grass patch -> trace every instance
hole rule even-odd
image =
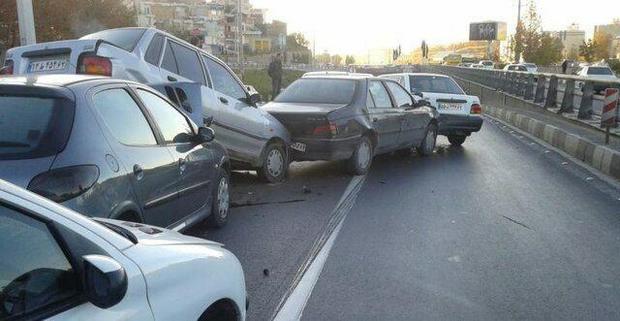
[[[272,86],[271,85],[271,79],[268,75],[267,70],[259,69],[250,69],[245,71],[243,79],[244,84],[253,86],[262,96],[264,101],[267,101],[271,99]],[[282,88],[287,87],[291,83],[299,78],[305,73],[304,71],[288,70],[283,70]]]

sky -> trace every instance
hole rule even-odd
[[[506,22],[509,34],[514,32],[517,19],[518,0],[353,0],[250,0],[254,7],[267,9],[267,20],[275,19],[287,22],[289,32],[303,32],[309,41],[315,41],[317,54],[327,50],[332,54],[363,54],[369,50],[383,48],[393,48],[401,44],[404,52],[418,48],[424,39],[430,44],[446,44],[468,40],[470,22],[490,20]],[[573,0],[535,0],[544,30],[562,30],[575,21],[586,32],[586,37],[592,37],[594,25],[611,23],[614,18],[620,18],[620,0],[587,0],[585,6],[579,5]],[[522,15],[525,10],[527,0],[522,0]]]

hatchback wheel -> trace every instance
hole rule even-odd
[[[452,146],[458,147],[462,145],[465,141],[467,137],[468,136],[460,135],[449,135],[448,138],[448,140]]]
[[[428,156],[432,154],[435,148],[437,135],[437,129],[436,125],[432,124],[430,124],[427,129],[426,134],[421,144],[417,149],[418,153],[422,156]]]
[[[284,149],[280,144],[272,143],[267,146],[264,152],[262,167],[257,171],[261,179],[269,183],[275,183],[284,181],[285,179],[288,167],[288,160],[287,155]]]
[[[229,176],[227,172],[222,169],[217,180],[216,179],[217,184],[213,190],[213,197],[212,210],[211,214],[208,218],[209,225],[218,228],[223,227],[227,223],[230,203],[230,191]]]
[[[365,175],[368,171],[371,165],[373,157],[373,148],[372,144],[370,140],[367,136],[363,136],[352,156],[348,161],[348,168],[350,173],[354,175]]]

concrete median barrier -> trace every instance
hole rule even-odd
[[[592,142],[582,137],[573,134],[552,125],[547,124],[523,114],[497,107],[486,105],[484,111],[485,114],[503,121],[524,131],[535,137],[540,139],[572,156],[590,166],[616,179],[620,180],[620,152],[604,146]]]

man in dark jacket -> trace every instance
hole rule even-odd
[[[561,65],[562,73],[565,74],[567,73],[568,65],[568,60],[564,60],[562,64]]]
[[[282,66],[281,55],[279,52],[269,65],[268,72],[269,75],[272,80],[272,95],[271,99],[273,100],[279,93],[281,88],[282,76]]]

